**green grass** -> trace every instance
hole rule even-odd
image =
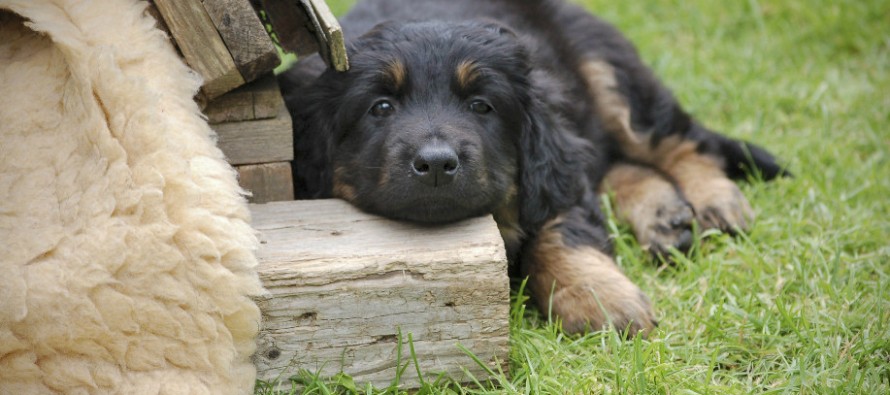
[[[729,135],[757,142],[782,157],[797,177],[772,183],[755,182],[742,187],[759,214],[751,234],[733,238],[718,234],[705,235],[697,250],[673,266],[660,266],[639,250],[627,229],[613,224],[618,263],[653,299],[661,326],[646,340],[621,341],[615,333],[595,333],[580,337],[565,336],[515,296],[511,324],[511,371],[487,384],[465,387],[446,383],[425,388],[425,393],[648,394],[737,394],[762,393],[843,394],[890,394],[890,92],[890,2],[879,0],[779,0],[775,1],[643,0],[628,2],[588,0],[582,3],[619,27],[638,45],[644,58],[674,91],[687,108],[706,124]],[[346,376],[330,381],[304,376],[305,393],[397,393],[397,389],[372,389],[352,384]],[[347,2],[334,2],[341,11]]]

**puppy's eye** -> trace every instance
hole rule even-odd
[[[492,111],[494,109],[490,105],[485,102],[481,100],[473,100],[469,106],[470,110],[478,114],[486,114]]]
[[[381,100],[374,103],[374,104],[369,111],[370,114],[376,117],[386,117],[392,114],[395,109],[391,102],[385,100]]]

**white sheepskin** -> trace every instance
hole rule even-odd
[[[193,98],[201,81],[185,66],[152,18],[143,13],[146,3],[129,0],[0,0],[0,394],[244,394],[252,392],[256,371],[250,361],[261,313],[249,297],[263,292],[255,271],[256,238],[249,224],[249,213],[233,169],[227,164]]]

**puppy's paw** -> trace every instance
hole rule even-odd
[[[529,273],[531,289],[542,312],[548,312],[561,319],[564,331],[574,333],[602,329],[610,324],[617,330],[632,335],[646,335],[657,325],[649,299],[639,288],[626,277],[610,257],[591,247],[571,248],[564,247],[559,250],[550,250],[551,254],[545,259],[539,261],[533,271]]]
[[[641,215],[633,221],[634,232],[640,245],[656,255],[667,255],[671,247],[684,252],[691,248],[693,237],[693,224],[695,217],[693,207],[671,189],[670,193],[661,194],[660,198],[657,203],[650,207]]]
[[[749,203],[737,185],[726,177],[711,177],[691,183],[686,183],[681,187],[684,195],[694,208],[697,220],[703,229],[718,229],[733,234],[748,230],[753,223],[755,216],[754,212]]]
[[[692,226],[695,219],[693,208],[680,194],[674,185],[662,175],[648,167],[634,164],[618,163],[613,166],[604,178],[600,189],[613,193],[616,213],[621,220],[630,224],[638,241],[642,247],[657,255],[665,255],[671,247],[683,251],[688,250],[692,242]]]
[[[635,285],[621,274],[621,279],[613,278],[613,282],[607,282],[591,279],[586,283],[581,283],[557,290],[552,294],[552,312],[562,320],[563,330],[569,333],[576,333],[593,330],[600,330],[610,325],[620,332],[633,336],[638,335],[646,336],[657,325],[649,298]]]
[[[618,330],[633,335],[646,335],[657,325],[649,299],[638,287],[627,278],[609,255],[589,245],[571,245],[564,242],[562,232],[571,231],[570,226],[579,224],[575,222],[565,222],[559,217],[550,223],[544,226],[530,246],[523,258],[523,274],[528,276],[529,287],[541,311],[554,315],[562,321],[564,331],[571,333],[602,329],[610,324]]]

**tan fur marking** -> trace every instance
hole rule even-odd
[[[671,177],[694,208],[699,221],[704,228],[717,228],[729,231],[747,228],[754,216],[749,204],[735,184],[724,175],[722,159],[697,152],[698,143],[679,136],[669,136],[661,140],[653,148],[650,135],[641,136],[633,130],[630,121],[630,109],[624,97],[618,93],[614,70],[608,63],[600,60],[591,60],[581,65],[581,73],[585,77],[589,92],[595,103],[595,109],[608,133],[612,134],[620,146],[623,154],[630,159],[653,166]]]
[[[631,116],[629,106],[624,97],[617,90],[618,86],[613,67],[606,62],[599,60],[591,60],[581,65],[581,71],[585,78],[588,86],[588,90],[596,104],[596,110],[608,132],[616,138],[624,154],[632,159],[655,166],[666,171],[676,162],[680,161],[690,154],[696,154],[697,143],[675,136],[670,136],[662,139],[656,147],[652,147],[648,136],[644,137],[634,131],[630,123]],[[715,163],[719,169],[722,164]]]
[[[613,68],[606,61],[592,60],[582,64],[580,70],[586,81],[591,98],[595,101],[595,109],[607,132],[613,135],[622,144],[639,144],[640,138],[632,128],[630,122],[630,108],[624,97],[617,92],[618,85]]]
[[[518,253],[521,246],[521,241],[525,238],[525,234],[520,225],[519,218],[519,203],[517,197],[518,193],[515,185],[511,187],[503,204],[493,212],[493,216],[496,222],[501,235],[505,243],[505,247],[510,257],[515,257]]]
[[[381,189],[386,187],[389,182],[390,178],[389,172],[385,170],[389,168],[390,167],[383,167],[383,169],[380,173],[380,176],[378,180],[377,187]]]
[[[384,69],[384,72],[386,76],[392,84],[395,89],[399,90],[403,88],[407,78],[407,71],[404,64],[401,60],[396,59],[389,62]]]
[[[478,67],[475,62],[468,60],[462,60],[458,65],[455,72],[456,79],[459,86],[463,89],[468,88],[479,75]]]
[[[619,219],[631,225],[638,241],[643,248],[660,254],[667,252],[668,247],[680,247],[691,240],[691,225],[693,218],[692,208],[679,193],[670,181],[651,168],[619,162],[613,166],[604,178],[600,186],[600,193],[607,192],[612,194],[616,213]]]
[[[695,211],[697,219],[704,229],[719,229],[730,232],[748,229],[755,216],[750,205],[736,184],[727,178],[723,170],[724,164],[722,159],[698,152],[698,143],[674,135],[662,140],[655,148],[636,147],[629,152],[639,156],[647,155],[655,166],[671,177]]]
[[[746,230],[754,220],[754,212],[736,184],[727,178],[723,170],[724,164],[720,158],[698,152],[698,143],[678,136],[670,136],[663,139],[654,148],[648,143],[648,139],[640,144],[622,145],[622,150],[626,156],[657,168],[669,177],[681,191],[683,196],[693,207],[698,221],[704,229],[720,229],[726,231]]]
[[[356,199],[356,195],[354,187],[343,182],[346,172],[348,171],[346,167],[337,167],[334,172],[332,193],[334,197],[342,199],[352,203]]]
[[[727,178],[723,170],[724,164],[720,158],[697,152],[698,143],[677,136],[671,136],[663,139],[654,149],[648,143],[626,147],[624,151],[629,157],[650,163],[670,177],[681,191],[686,200],[693,206],[700,225],[705,229],[720,229],[726,231],[746,230],[754,220],[754,212],[736,184]]]
[[[729,232],[743,231],[748,229],[754,220],[755,214],[749,203],[735,183],[728,178],[712,157],[696,153],[692,153],[683,156],[665,170],[675,181],[695,210],[697,219],[702,227],[706,229],[719,229]]]
[[[544,226],[534,242],[530,252],[534,264],[529,268],[529,285],[542,311],[546,314],[551,301],[554,314],[562,319],[564,331],[573,332],[599,329],[611,322],[618,330],[623,330],[630,324],[630,334],[646,334],[655,326],[649,299],[622,272],[609,256],[591,247],[583,246],[573,248],[566,245],[557,227],[562,219],[558,218]]]

